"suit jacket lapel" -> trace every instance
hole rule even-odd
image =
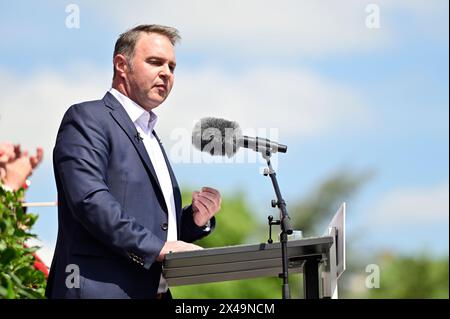
[[[136,149],[141,159],[144,163],[147,170],[156,182],[157,185],[162,195],[163,194],[154,168],[151,162],[143,142],[140,139],[136,128],[134,124],[129,117],[125,110],[121,105],[114,97],[111,93],[107,92],[103,99],[106,105],[112,109],[110,113],[119,126],[123,129]]]
[[[173,189],[175,206],[177,215],[177,224],[179,225],[181,214],[181,208],[182,204],[181,197],[181,193],[174,173],[171,166],[164,148],[158,136],[154,130],[153,129],[153,133],[159,144],[163,154],[168,169],[172,184]]]

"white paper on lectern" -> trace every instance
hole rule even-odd
[[[332,228],[336,229],[336,262],[337,280],[342,274],[346,268],[346,249],[345,244],[346,240],[345,235],[345,222],[346,208],[346,204],[347,203],[343,202],[335,214],[333,218],[328,226],[326,231],[323,235],[329,235]]]

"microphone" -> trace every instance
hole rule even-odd
[[[201,119],[194,127],[192,135],[192,142],[195,147],[201,151],[210,153],[212,155],[232,157],[237,152],[240,147],[248,148],[258,152],[265,153],[269,152],[274,153],[276,152],[287,153],[287,146],[270,140],[265,138],[253,137],[242,135],[240,127],[236,122],[218,118],[207,117]]]
[[[265,138],[257,137],[242,136],[239,140],[240,145],[244,147],[245,148],[249,148],[255,150],[253,151],[265,152],[269,150],[270,152],[275,153],[275,152],[286,153],[287,151],[287,146],[282,144],[277,143]]]

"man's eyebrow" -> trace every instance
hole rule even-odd
[[[165,58],[157,56],[150,56],[145,59],[147,60],[154,60],[165,61],[169,61],[169,63],[176,64],[176,62],[171,60],[168,60]]]
[[[149,56],[145,59],[150,60],[148,59],[162,60],[166,60],[164,58],[157,56]]]
[[[176,61],[168,60],[164,58],[156,56],[150,56],[146,58],[145,61],[156,61],[160,63],[166,62],[167,60],[170,66],[175,68],[177,64],[176,65]]]

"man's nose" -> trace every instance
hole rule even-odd
[[[166,77],[170,76],[172,73],[168,64],[164,64],[163,66],[162,64],[162,68],[160,74],[161,76]]]

